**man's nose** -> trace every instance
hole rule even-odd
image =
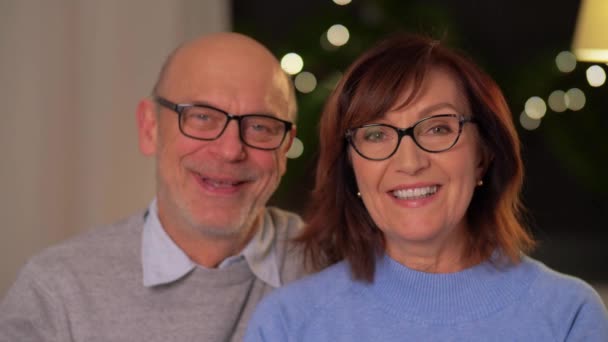
[[[240,135],[239,121],[235,120],[230,120],[222,134],[215,140],[211,142],[210,148],[216,155],[220,156],[227,161],[235,161],[242,160],[245,156],[245,146],[242,141]]]

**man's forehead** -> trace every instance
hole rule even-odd
[[[265,47],[250,38],[236,34],[219,34],[208,38],[203,38],[184,45],[174,53],[168,62],[163,79],[159,87],[159,92],[177,102],[205,102],[236,114],[248,112],[264,112],[287,118],[289,109],[289,78],[283,73],[277,60]]]
[[[211,77],[209,78],[202,78],[185,80],[173,87],[164,95],[175,102],[183,103],[204,104],[212,106],[235,115],[254,114],[267,114],[276,116],[282,119],[289,119],[289,109],[288,96],[287,92],[282,89],[277,88],[276,85],[239,81],[239,79],[222,77],[216,78]]]

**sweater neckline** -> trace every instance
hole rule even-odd
[[[478,319],[500,310],[519,299],[530,286],[537,273],[530,259],[524,256],[518,264],[498,264],[496,257],[459,272],[444,274],[425,273],[408,268],[385,254],[377,258],[374,282],[363,284],[379,305],[395,314],[414,320],[430,323],[439,322],[443,324]]]

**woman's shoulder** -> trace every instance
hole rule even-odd
[[[258,305],[252,321],[255,326],[256,316],[264,320],[264,325],[268,324],[268,317],[280,317],[282,322],[292,322],[289,324],[304,324],[314,317],[322,316],[324,310],[331,307],[333,302],[340,301],[352,288],[354,283],[350,275],[350,270],[346,262],[339,262],[317,273],[313,274],[275,290],[265,297]],[[291,329],[297,328],[291,325]]]
[[[312,307],[315,302],[325,303],[332,298],[349,289],[352,284],[350,274],[350,270],[346,262],[339,262],[317,273],[309,275],[299,280],[277,289],[268,296],[271,300],[297,306],[300,304]]]
[[[524,257],[521,263],[533,269],[536,274],[536,278],[532,284],[532,289],[538,295],[543,294],[549,297],[555,294],[559,294],[561,298],[565,297],[580,298],[591,297],[594,299],[600,297],[595,290],[585,281],[575,276],[563,273],[551,268],[542,262],[529,257]]]
[[[587,317],[591,320],[597,319],[607,324],[608,319],[606,307],[598,293],[590,284],[578,277],[560,272],[549,267],[540,261],[525,256],[522,263],[536,270],[536,277],[532,284],[529,292],[530,298],[530,302],[533,307],[544,312],[561,319],[581,320]]]

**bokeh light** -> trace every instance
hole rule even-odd
[[[548,104],[549,108],[555,112],[563,112],[568,109],[565,100],[565,92],[561,90],[554,90],[550,95],[548,99]]]
[[[576,66],[576,57],[572,52],[568,51],[561,51],[556,57],[555,61],[558,69],[562,72],[566,73],[570,72],[574,70]]]
[[[352,0],[333,0],[334,3],[341,6],[346,5],[352,2],[350,1]]]
[[[544,100],[537,96],[533,96],[526,101],[525,106],[525,111],[526,115],[533,119],[541,119],[546,113],[547,108]]]
[[[333,51],[338,49],[338,47],[329,42],[327,35],[327,31],[324,31],[320,38],[320,44],[322,48],[326,51]]]
[[[533,119],[529,117],[525,111],[520,114],[519,120],[522,127],[527,130],[533,130],[537,129],[540,125],[541,121],[540,119]]]
[[[603,85],[606,81],[606,73],[603,68],[598,65],[594,65],[589,67],[586,71],[586,77],[588,82],[590,86],[595,87],[599,87]]]
[[[339,24],[335,24],[328,29],[327,34],[327,38],[330,43],[335,46],[341,46],[345,45],[348,41],[350,37],[349,30],[344,26]]]
[[[303,93],[308,93],[313,92],[317,85],[317,81],[316,77],[312,73],[304,71],[298,74],[295,78],[294,82],[295,88],[299,91]]]
[[[294,137],[294,139],[290,148],[287,153],[287,157],[291,159],[295,159],[299,157],[303,154],[304,148],[304,146],[302,142],[298,137]]]
[[[294,53],[288,53],[282,57],[281,62],[281,66],[284,71],[290,75],[294,75],[298,73],[302,70],[304,64],[302,58],[298,54]]]
[[[585,106],[586,98],[584,94],[580,89],[576,88],[572,88],[566,92],[565,97],[565,102],[567,107],[572,110],[576,111],[580,110]]]

